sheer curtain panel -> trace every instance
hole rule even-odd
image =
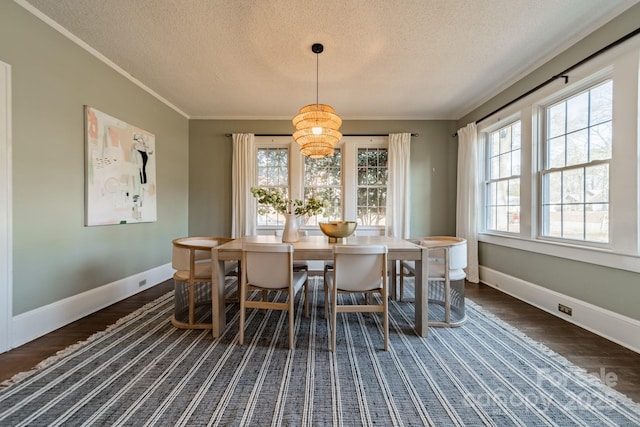
[[[255,225],[255,202],[250,190],[254,182],[255,174],[255,155],[254,142],[255,138],[254,134],[232,134],[233,146],[232,183],[232,237],[235,238],[252,235],[256,234]]]
[[[477,211],[480,206],[478,202],[478,188],[479,184],[477,156],[478,148],[477,128],[475,123],[470,123],[465,127],[458,130],[457,194],[456,225],[456,235],[467,240],[467,256],[468,260],[466,270],[468,282],[479,283],[477,224]]]
[[[411,133],[398,133],[389,135],[388,154],[388,181],[386,223],[387,235],[394,237],[405,238],[410,238],[410,151]]]

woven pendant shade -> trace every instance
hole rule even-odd
[[[292,122],[296,130],[293,134],[294,141],[301,146],[301,153],[305,156],[312,158],[323,158],[334,154],[334,147],[343,136],[339,130],[342,120],[331,106],[317,103],[318,93],[318,76],[316,76],[316,103],[302,107],[297,115],[293,118]],[[317,55],[323,51],[323,45],[315,43],[312,47],[312,51]],[[315,67],[318,68],[318,62]]]
[[[316,158],[322,158],[334,154],[334,146],[342,139],[342,134],[338,130],[342,123],[342,121],[333,108],[327,105],[321,104],[310,104],[300,109],[299,113],[292,120],[294,126],[296,130],[293,134],[293,138],[301,147],[301,153],[307,157]]]

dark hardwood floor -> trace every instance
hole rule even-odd
[[[614,388],[630,397],[636,402],[640,402],[640,354],[634,352],[485,285],[467,283],[466,291],[468,298],[503,320],[516,327],[535,340],[544,344],[588,372],[615,383]],[[173,289],[173,282],[169,280],[48,334],[22,346],[0,355],[0,381],[11,378],[15,374],[32,369],[41,361],[72,344],[82,340],[114,323],[120,318]]]

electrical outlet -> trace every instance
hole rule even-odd
[[[147,280],[146,279],[142,279],[144,280],[139,281],[139,287],[145,286],[147,284]]]
[[[561,312],[570,316],[572,315],[572,308],[564,305],[562,304],[558,304],[558,310]]]

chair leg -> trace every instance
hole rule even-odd
[[[388,314],[388,302],[387,297],[386,292],[383,291],[382,299],[383,305],[383,318],[384,340],[384,350],[387,351],[388,349],[388,337],[389,333]]]
[[[305,309],[305,317],[309,318],[309,307],[308,288],[308,277],[305,281],[304,286],[304,292],[305,306],[304,311]]]
[[[328,293],[329,292],[327,282],[327,269],[325,265],[324,275],[323,276],[324,296],[324,303],[325,319],[328,319],[328,306],[329,302]]]
[[[239,345],[243,345],[244,337],[245,310],[245,306],[246,286],[243,280],[240,284],[239,295],[238,294],[240,304],[240,308],[239,339]]]
[[[262,299],[263,301],[267,301],[268,299],[268,291],[266,290],[262,290]]]
[[[403,301],[404,281],[404,267],[402,264],[402,260],[400,263],[400,272],[399,277],[400,275],[399,286],[399,301],[401,302]]]
[[[291,292],[289,296],[289,306],[288,310],[289,314],[289,349],[294,349],[294,299],[295,295]]]
[[[195,291],[195,283],[193,279],[194,278],[190,278],[188,284],[188,321],[190,326],[195,323],[195,299],[194,295]]]
[[[330,324],[331,332],[331,352],[335,352],[336,340],[337,316],[337,290],[333,289],[331,293],[331,320]]]

